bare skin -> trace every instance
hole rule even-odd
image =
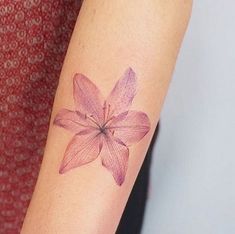
[[[117,1],[113,0],[85,0],[80,13],[74,30],[63,66],[55,99],[44,157],[36,187],[22,229],[22,233],[49,234],[59,233],[64,234],[83,233],[92,234],[115,233],[117,226],[130,193],[143,161],[157,123],[183,37],[191,13],[191,1],[187,0],[168,1],[154,0]],[[128,146],[128,141],[116,131],[112,134],[119,139],[117,144],[122,145],[125,150],[120,154],[122,158],[127,156],[125,148],[128,148],[128,164],[118,163],[119,167],[107,163],[104,156],[92,157],[92,161],[83,159],[83,163],[79,163],[82,156],[74,155],[70,157],[69,162],[63,163],[66,158],[65,152],[75,133],[74,127],[68,131],[69,127],[62,123],[61,110],[65,109],[73,111],[81,107],[81,98],[75,104],[74,95],[74,76],[78,73],[87,77],[99,90],[104,97],[108,97],[113,88],[128,67],[132,68],[137,78],[137,86],[134,98],[131,102],[131,110],[136,110],[146,115],[145,121],[138,120],[136,126],[144,122],[143,126],[147,127],[143,135],[136,140],[135,144]],[[98,151],[104,148],[104,140],[98,144]],[[115,158],[113,153],[109,153],[112,160]],[[67,170],[65,174],[65,168],[72,166]],[[107,131],[104,127],[101,131]],[[79,145],[80,140],[74,146]],[[113,114],[116,118],[118,113]],[[133,132],[130,137],[134,138]],[[123,107],[114,108],[118,110]],[[101,102],[103,107],[105,102]],[[91,155],[86,153],[87,157]],[[74,160],[72,164],[70,160]]]

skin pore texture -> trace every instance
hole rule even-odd
[[[73,93],[75,105],[75,111],[71,111],[63,108],[56,116],[54,120],[54,124],[75,133],[65,152],[64,158],[61,164],[59,172],[62,174],[72,169],[90,162],[96,159],[99,154],[101,154],[102,165],[108,169],[112,174],[117,184],[121,186],[124,181],[128,165],[129,151],[128,146],[141,140],[148,132],[150,128],[149,118],[144,112],[129,110],[136,93],[136,75],[133,70],[128,68],[121,79],[116,84],[105,101],[100,91],[88,78],[81,74],[76,74],[73,79]]]
[[[191,0],[84,0],[70,42],[64,62],[55,96],[47,140],[42,163],[36,186],[24,222],[21,234],[114,234],[143,161],[159,118],[180,47],[188,22],[191,10]]]

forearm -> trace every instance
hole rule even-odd
[[[83,4],[68,50],[61,74],[54,103],[47,143],[37,185],[23,226],[22,233],[105,233],[114,233],[133,185],[142,163],[156,125],[174,66],[178,52],[187,24],[191,8],[190,1],[179,0],[175,1],[145,0],[128,1],[102,0],[86,0]],[[118,171],[113,172],[106,164],[105,157],[105,141],[107,137],[104,132],[111,129],[105,129],[108,124],[104,120],[104,127],[98,135],[103,137],[96,140],[94,144],[99,141],[98,148],[104,154],[101,158],[97,152],[97,158],[81,166],[68,170],[71,162],[61,165],[67,146],[75,134],[53,123],[57,115],[62,108],[76,111],[76,106],[74,102],[74,86],[74,75],[78,73],[83,74],[98,87],[105,100],[117,81],[130,66],[133,74],[128,73],[130,77],[136,75],[137,88],[129,110],[137,110],[145,113],[149,120],[143,120],[150,128],[137,143],[129,146],[122,137],[114,144],[120,144],[124,153],[119,157],[127,157],[126,171],[122,168]],[[95,122],[94,126],[99,125],[99,121],[90,117],[91,121]],[[111,131],[110,139],[116,135],[115,131]],[[106,111],[104,119],[111,114]],[[110,109],[115,113],[119,111]]]

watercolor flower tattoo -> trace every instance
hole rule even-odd
[[[148,116],[143,112],[133,110],[129,110],[136,92],[136,88],[137,82],[135,72],[130,68],[128,68],[121,79],[119,79],[106,100],[102,96],[99,89],[87,77],[82,74],[75,74],[73,81],[73,93],[75,106],[75,110],[61,109],[54,119],[54,124],[72,132],[75,134],[66,149],[59,171],[62,174],[72,169],[94,161],[100,154],[102,165],[111,172],[117,184],[121,186],[124,181],[128,165],[129,150],[129,146],[141,140],[147,134],[150,129],[150,122]]]

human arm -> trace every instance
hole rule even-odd
[[[83,5],[74,30],[63,66],[55,99],[44,157],[34,194],[23,226],[22,233],[100,233],[114,233],[137,175],[142,163],[159,117],[180,46],[187,24],[191,8],[191,2],[181,0],[173,1],[148,0],[144,1],[86,0]],[[101,164],[101,155],[91,162],[68,171],[62,174],[59,173],[66,149],[74,134],[54,124],[55,119],[62,108],[73,110],[77,109],[74,98],[74,74],[79,73],[87,77],[100,91],[103,96],[107,97],[117,81],[130,66],[136,75],[137,89],[130,110],[137,110],[143,112],[148,116],[150,129],[140,140],[128,148],[128,162],[125,177],[120,180],[115,179],[111,172]],[[126,157],[126,148],[120,156]]]

